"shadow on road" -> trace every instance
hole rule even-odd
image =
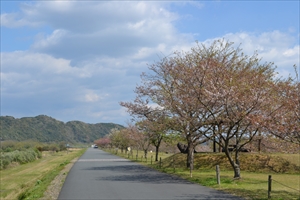
[[[138,165],[121,165],[117,166],[113,166],[97,167],[87,168],[83,170],[94,170],[99,171],[99,176],[94,178],[98,181],[109,181],[124,182],[157,184],[169,184],[189,185],[195,185],[195,184],[186,180],[181,178],[174,175],[166,174],[156,171],[153,169]],[[233,196],[223,192],[216,190],[211,190],[206,194],[182,194],[174,199],[190,199],[188,200],[197,199],[220,199],[218,200],[226,199],[242,200],[243,198]],[[198,185],[198,187],[204,187],[199,185]]]
[[[105,176],[105,173],[102,173],[102,176],[97,178],[97,180],[101,180],[101,181],[105,180],[110,181],[120,181],[139,182],[155,184],[164,184],[168,183],[177,184],[193,184],[193,183],[176,176],[168,174],[165,174],[143,166],[137,165],[121,165],[117,166],[94,167],[85,169],[83,170],[91,170],[108,171],[113,172],[113,173],[112,177],[110,172],[106,174],[110,174],[110,176]]]

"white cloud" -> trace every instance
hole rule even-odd
[[[17,52],[1,53],[2,68],[2,72],[6,73],[7,72],[14,71],[18,73],[23,74],[29,73],[33,75],[43,75],[50,76],[56,74],[64,74],[76,76],[80,76],[84,73],[84,69],[80,69],[75,67],[70,67],[70,60],[59,58],[55,58],[50,55],[45,54],[41,53],[36,53],[28,51],[15,51]]]
[[[299,60],[300,56],[299,46],[297,43],[297,39],[288,33],[284,33],[276,30],[275,31],[259,33],[251,33],[245,32],[233,33],[227,34],[222,37],[231,42],[234,42],[235,46],[241,45],[240,46],[243,52],[247,55],[253,55],[256,50],[258,54],[258,57],[262,58],[262,62],[274,62],[275,66],[277,66],[277,71],[281,77],[286,77],[290,74],[294,74],[293,66],[294,64],[298,65],[300,62]],[[216,39],[222,39],[220,38],[215,38],[204,41],[207,45]]]
[[[88,102],[96,102],[100,99],[99,95],[98,95],[94,93],[89,93],[85,95],[85,101]]]
[[[36,42],[32,45],[33,49],[41,49],[49,47],[47,46],[52,46],[57,45],[62,42],[62,39],[67,35],[67,31],[58,29],[56,30],[54,30],[52,34],[47,36],[40,34],[36,36]]]
[[[178,18],[177,15],[163,8],[164,2],[117,2],[95,1],[87,3],[80,1],[40,1],[33,3],[22,3],[22,12],[18,14],[21,20],[30,22],[33,24],[47,25],[53,29],[52,33],[38,35],[35,42],[30,49],[36,52],[45,53],[60,58],[79,61],[101,56],[119,57],[139,54],[147,48],[147,54],[142,55],[143,58],[152,56],[156,50],[157,46],[171,46],[183,42],[188,39],[176,32],[172,22]],[[1,25],[5,26],[9,26],[9,24],[17,24],[18,20],[15,14],[8,14],[1,16],[8,22]],[[17,26],[30,26],[31,24],[23,23]]]
[[[284,56],[289,57],[298,56],[300,51],[300,47],[298,44],[297,46],[293,47],[295,48],[289,49],[284,52],[283,53]]]
[[[108,98],[109,96],[110,95],[106,93],[102,94],[97,94],[97,91],[96,90],[86,89],[85,90],[87,91],[84,91],[85,93],[83,100],[85,102],[91,103],[91,102],[95,103],[96,102],[101,102],[99,101],[104,100]]]
[[[203,9],[204,5],[202,2],[196,1],[188,1],[188,3],[195,7],[199,9]]]
[[[10,28],[15,28],[25,26],[29,26],[36,27],[40,25],[40,23],[39,22],[35,22],[22,18],[21,17],[19,14],[15,13],[4,13],[2,14],[1,15],[1,26],[7,27]]]

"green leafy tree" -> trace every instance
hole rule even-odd
[[[122,130],[116,129],[112,129],[109,135],[110,140],[113,146],[115,146],[117,148],[121,149],[122,152],[127,149],[128,146],[130,146],[130,139],[127,131],[125,130],[127,129],[120,129]]]

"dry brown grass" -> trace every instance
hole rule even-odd
[[[77,150],[66,152],[60,152],[56,153],[50,152],[43,152],[43,156],[42,158],[31,163],[16,166],[0,171],[1,175],[1,179],[0,186],[1,190],[0,197],[2,199],[7,199],[9,200],[14,199],[18,199],[18,196],[23,192],[36,185],[37,182],[40,181],[45,174],[61,164],[73,159],[77,152]]]
[[[247,153],[241,153],[240,156],[241,170],[250,172],[271,173],[300,173],[300,164],[299,155],[295,154],[269,154]],[[194,157],[194,165],[195,169],[215,169],[215,166],[218,165],[223,169],[228,170],[233,170],[226,156],[222,153],[197,153]],[[180,153],[164,159],[163,164],[164,167],[173,167],[173,163],[177,168],[184,168],[186,163],[186,154],[180,154]]]

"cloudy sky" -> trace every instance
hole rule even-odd
[[[148,70],[148,65],[175,51],[188,51],[197,42],[206,43],[219,38],[224,38],[236,44],[240,44],[246,54],[252,55],[256,49],[265,62],[275,62],[279,76],[286,77],[293,72],[293,64],[299,65],[299,17],[299,1],[185,1],[53,1],[1,1],[1,116],[30,117],[44,114],[65,122],[73,120],[78,120],[89,123],[110,122],[126,125],[130,118],[125,109],[119,105],[119,101],[131,101],[135,98],[134,89],[140,82],[140,74]]]

